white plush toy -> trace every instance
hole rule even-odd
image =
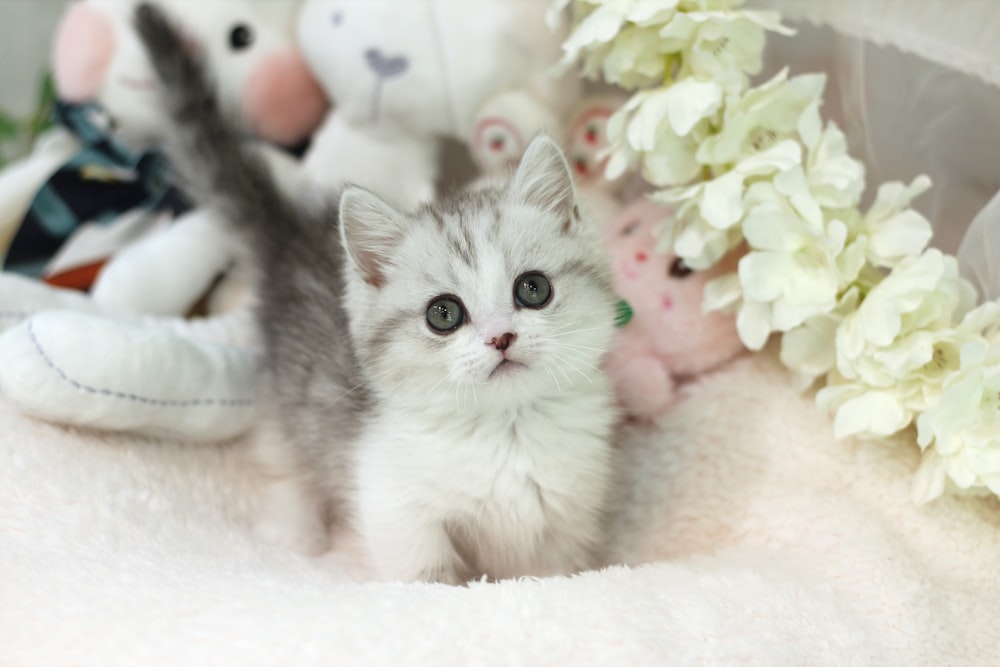
[[[179,0],[158,0],[173,13],[193,40],[204,48],[218,78],[224,102],[242,115],[251,131],[276,144],[294,145],[306,138],[325,115],[326,100],[293,44],[293,29],[300,0],[211,0],[195,3]],[[210,216],[198,210],[188,214],[160,233],[148,234],[143,241],[118,252],[130,239],[158,227],[162,217],[140,210],[119,215],[113,224],[86,225],[63,245],[47,269],[48,275],[87,266],[98,266],[115,253],[93,287],[95,300],[149,313],[182,314],[204,293],[215,277],[230,264],[233,242]],[[138,0],[83,0],[69,5],[54,39],[53,70],[58,95],[63,102],[74,105],[96,104],[100,109],[86,114],[125,149],[139,156],[162,141],[167,124],[149,63],[131,25],[131,14]],[[0,239],[13,239],[39,186],[87,144],[63,127],[42,141],[33,155],[0,173]],[[101,188],[115,176],[102,169],[94,179],[80,178],[99,198]],[[286,159],[275,150],[269,153],[277,163]],[[88,189],[78,198],[86,200],[92,192]],[[126,173],[121,179],[127,183],[133,175]]]
[[[251,425],[255,412],[253,388],[259,352],[250,308],[244,308],[227,315],[203,319],[143,317],[126,310],[100,305],[78,291],[61,289],[11,273],[0,273],[0,391],[25,413],[49,421],[113,431],[126,431],[157,437],[170,436],[194,442],[223,440],[239,434]]]
[[[562,36],[548,26],[545,19],[547,3],[537,0],[425,0],[420,2],[389,0],[305,0],[299,23],[300,49],[336,108],[317,134],[305,160],[306,170],[325,183],[347,181],[367,187],[404,208],[432,198],[439,167],[439,141],[444,137],[468,142],[483,107],[504,96],[507,105],[518,107],[519,118],[536,118],[540,130],[551,117],[560,118],[578,97],[579,81],[574,75],[556,79],[549,72],[559,57]]]
[[[100,282],[114,298],[97,299],[7,273],[0,276],[0,388],[12,403],[36,417],[68,424],[157,435],[166,433],[189,440],[217,440],[238,434],[250,424],[254,409],[252,391],[257,358],[250,303],[245,299],[229,314],[201,320],[138,315],[142,310],[182,313],[239,251],[239,244],[217,219],[197,210],[120,257],[113,280]],[[219,77],[224,99],[241,109],[254,131],[277,142],[291,143],[299,139],[325,114],[325,102],[301,61],[290,48],[293,2],[270,0],[212,0],[193,3],[182,0],[161,0],[207,55]],[[71,101],[95,98],[113,110],[125,109],[118,126],[132,145],[141,147],[160,138],[166,120],[161,117],[151,70],[128,20],[136,0],[87,0],[69,8],[56,42],[56,70],[61,90]],[[54,166],[78,149],[71,136],[58,136],[25,162],[25,169],[41,179],[40,153]],[[67,32],[85,44],[106,46],[96,52],[66,43]],[[286,112],[281,105],[298,99],[304,107]]]

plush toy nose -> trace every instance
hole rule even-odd
[[[243,109],[253,131],[260,137],[281,145],[293,146],[307,138],[318,126],[325,116],[328,109],[328,102],[320,87],[300,54],[291,50],[270,54],[260,63],[251,76],[244,93]]]
[[[513,333],[507,332],[498,337],[493,337],[488,344],[496,348],[497,350],[504,351],[516,340],[517,335]]]

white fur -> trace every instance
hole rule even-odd
[[[360,530],[380,576],[390,579],[458,582],[484,574],[497,578],[574,572],[593,564],[603,543],[615,469],[610,435],[617,418],[611,387],[599,369],[613,332],[614,301],[606,262],[588,226],[577,219],[571,177],[557,145],[544,136],[533,141],[509,187],[494,199],[470,196],[460,207],[416,214],[419,220],[409,220],[371,194],[351,189],[341,199],[343,240],[349,257],[347,307],[352,335],[374,398],[374,411],[366,416],[353,452],[354,479],[341,481],[357,489],[355,505]],[[464,303],[466,322],[447,336],[431,330],[426,321],[427,305],[440,295],[452,295]],[[540,271],[551,281],[552,297],[542,309],[521,307],[514,301],[515,284],[522,273]],[[278,493],[280,524],[309,525],[296,515],[287,491]],[[489,343],[509,332],[517,337],[504,352]],[[305,456],[327,456],[325,448]]]

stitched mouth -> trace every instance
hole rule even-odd
[[[147,79],[141,79],[132,77],[125,75],[119,76],[119,81],[122,85],[131,89],[146,92],[150,92],[155,90],[156,86],[154,81]]]

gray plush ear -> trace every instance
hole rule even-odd
[[[406,222],[405,217],[372,192],[359,187],[349,187],[341,194],[339,212],[343,243],[350,260],[367,283],[379,289],[384,285],[384,269],[393,256],[393,252],[403,235]]]
[[[529,144],[509,185],[509,191],[515,199],[555,214],[563,224],[563,231],[568,233],[580,216],[576,207],[574,183],[568,164],[558,144],[546,134],[539,134]]]

